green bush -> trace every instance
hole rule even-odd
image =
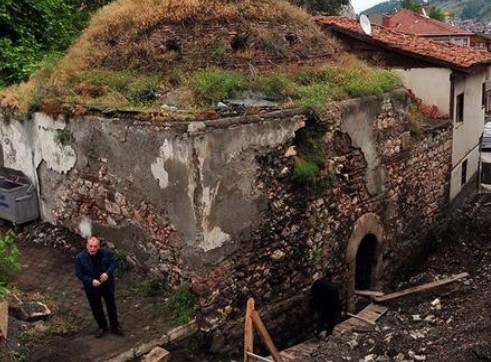
[[[343,86],[347,94],[353,97],[361,97],[371,95],[381,95],[400,86],[401,84],[399,78],[393,73],[386,70],[374,68],[353,68],[347,69],[345,76],[346,80]]]
[[[66,146],[70,144],[74,141],[74,139],[73,135],[70,130],[64,129],[60,130],[56,130],[55,138],[55,142],[58,143],[63,146]]]
[[[203,103],[210,105],[226,98],[233,93],[242,90],[246,89],[246,81],[243,75],[238,73],[217,68],[209,68],[195,73],[189,81],[189,85],[195,94],[197,99]]]
[[[40,66],[44,58],[50,54],[66,50],[87,23],[92,12],[99,7],[109,2],[109,0],[92,1],[80,0],[2,0],[0,4],[0,27],[2,34],[0,41],[0,87],[2,87],[27,80],[32,73]]]
[[[145,297],[148,298],[155,297],[164,296],[166,292],[166,289],[164,284],[162,280],[151,278],[152,279],[147,279],[140,283],[138,289],[141,294]]]
[[[300,184],[309,185],[314,184],[316,178],[319,174],[319,167],[315,163],[301,159],[298,159],[295,163],[293,172],[292,179],[295,183]]]
[[[294,90],[294,83],[287,76],[279,74],[272,74],[270,75],[263,75],[258,77],[254,82],[255,87],[260,91],[262,91],[268,98],[275,99],[281,99],[291,95]]]
[[[314,83],[309,85],[305,86],[299,88],[299,92],[300,104],[305,108],[311,108],[317,110],[324,108],[330,100],[334,100],[342,98],[343,91],[336,84],[328,83]]]
[[[8,290],[7,291],[7,286],[11,279],[14,273],[20,269],[19,255],[19,251],[16,245],[16,237],[14,232],[11,230],[6,233],[0,236],[0,301],[2,300]]]
[[[335,15],[339,15],[340,11],[341,11],[342,7],[350,4],[349,0],[288,0],[293,4],[305,8],[309,12],[314,14]]]
[[[127,257],[125,253],[118,249],[113,250],[113,251],[116,264],[116,269],[115,274],[118,278],[123,276],[131,270],[131,265],[128,261]]]
[[[163,311],[166,317],[172,319],[176,323],[180,325],[187,323],[194,317],[195,313],[195,298],[194,296],[186,285],[181,285],[175,290],[171,296],[168,301],[164,306]]]

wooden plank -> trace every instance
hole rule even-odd
[[[371,325],[375,325],[375,323],[368,319],[365,319],[364,317],[356,315],[349,313],[347,313],[348,316],[358,319],[366,323]]]
[[[376,297],[373,299],[377,302],[382,302],[402,297],[408,295],[429,290],[441,286],[454,282],[470,275],[465,272],[437,281],[428,283],[389,294],[380,297]]]
[[[384,295],[384,293],[379,291],[363,290],[355,290],[355,294],[360,296],[375,297],[380,297]]]
[[[318,344],[317,340],[309,340],[302,343],[288,348],[280,352],[281,357],[283,358],[284,362],[302,360],[309,359],[314,351],[318,350]],[[266,357],[270,358],[271,356]]]
[[[256,310],[252,310],[252,318],[253,324],[256,329],[262,336],[266,346],[268,350],[273,358],[274,362],[283,362],[283,360],[275,346],[273,341],[269,333],[263,323],[259,315]]]
[[[246,357],[251,359],[255,359],[260,361],[263,362],[274,362],[268,358],[260,356],[250,352],[246,352]]]
[[[250,358],[248,354],[253,352],[253,328],[252,313],[254,309],[254,299],[249,297],[247,304],[244,325],[244,362],[254,362],[254,359]]]
[[[337,325],[334,329],[334,334],[338,334],[341,335],[351,330],[363,331],[367,331],[367,324],[373,324],[388,311],[388,308],[383,306],[377,305],[372,303],[357,314]]]
[[[8,327],[8,317],[9,319],[8,310],[8,303],[6,299],[4,299],[4,300],[0,302],[0,339],[2,336],[6,339],[7,339]]]

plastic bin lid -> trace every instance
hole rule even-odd
[[[6,167],[0,167],[0,178],[3,178],[12,181],[16,183],[28,184],[32,184],[29,178],[21,171]]]

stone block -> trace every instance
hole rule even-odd
[[[40,302],[35,302],[31,303],[23,304],[15,306],[15,305],[10,306],[10,310],[13,316],[18,319],[25,321],[32,322],[40,320],[45,320],[52,314],[49,308],[44,304]]]
[[[189,337],[194,334],[198,331],[198,327],[195,319],[193,319],[193,320],[186,324],[175,328],[166,333],[169,338],[170,341],[175,342],[180,341]]]
[[[170,355],[170,353],[166,350],[160,347],[155,347],[155,348],[151,350],[148,354],[143,356],[141,359],[142,362],[165,362],[169,361]]]

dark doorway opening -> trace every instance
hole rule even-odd
[[[355,289],[360,290],[364,290],[371,289],[373,281],[373,272],[376,266],[376,257],[377,239],[374,234],[367,234],[362,240],[359,246],[357,251],[356,262],[355,285]]]

